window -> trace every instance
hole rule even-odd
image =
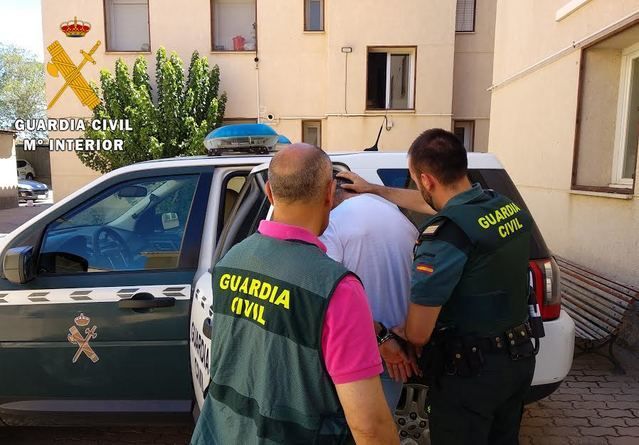
[[[454,121],[454,133],[462,143],[468,152],[474,151],[473,145],[474,145],[474,121]]]
[[[212,28],[212,47],[213,51],[255,51],[257,43],[256,32],[257,27],[256,22],[256,4],[255,0],[211,0]]]
[[[38,269],[48,273],[93,272],[133,270],[170,269],[178,267],[185,230],[198,181],[198,175],[181,175],[132,181],[115,186],[49,224],[44,234]]]
[[[457,0],[456,19],[456,32],[475,32],[475,18],[476,0]]]
[[[639,33],[639,23],[635,25],[607,37],[582,50],[581,56],[578,106],[576,123],[572,181],[572,188],[576,190],[623,194],[634,194],[639,140],[639,41],[636,37]]]
[[[639,45],[636,45],[622,52],[621,71],[621,77],[619,91],[619,100],[617,118],[617,125],[615,137],[615,151],[613,165],[612,184],[632,185],[635,175],[639,137]]]
[[[302,142],[314,145],[321,148],[321,121],[313,121],[309,120],[307,121],[302,121]]]
[[[107,51],[119,51],[150,52],[149,18],[149,9],[148,0],[105,0],[105,15],[106,29]]]
[[[304,13],[305,11],[305,20],[304,31],[324,31],[324,0],[304,0],[305,2]]]
[[[17,162],[17,166],[18,168],[22,168],[26,167],[26,161],[22,160],[18,160]]]
[[[414,108],[415,48],[392,49],[384,48],[369,48],[368,53],[367,80],[367,95],[366,108],[370,110],[375,109],[389,109],[398,110]]]
[[[217,244],[214,256],[214,262],[218,261],[231,247],[243,240],[257,231],[259,225],[262,220],[266,219],[270,207],[270,203],[265,193],[265,185],[268,179],[266,170],[250,176],[246,181],[237,199],[237,202],[229,218],[230,223],[225,226]]]

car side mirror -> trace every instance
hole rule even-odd
[[[3,262],[3,272],[5,277],[11,282],[15,284],[23,284],[31,280],[35,277],[33,259],[33,248],[29,246],[10,248],[6,253]]]
[[[67,252],[47,252],[40,255],[40,272],[62,274],[71,273],[88,272],[88,260],[81,256]]]

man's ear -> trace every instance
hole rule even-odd
[[[420,174],[420,180],[422,184],[426,191],[431,192],[437,183],[437,181],[435,177],[429,173],[423,172],[421,173]]]
[[[333,205],[335,195],[336,187],[336,183],[337,183],[335,179],[332,179],[327,188],[327,193],[325,197],[325,203],[332,209]]]
[[[274,201],[272,192],[269,181],[267,181],[265,185],[265,191],[270,204],[274,206]]]

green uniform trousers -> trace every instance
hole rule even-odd
[[[535,364],[535,356],[513,362],[507,353],[489,353],[484,355],[485,363],[480,376],[467,378],[447,375],[440,378],[439,385],[432,385],[429,389],[430,412],[429,416],[431,445],[515,445],[519,443],[518,438],[523,408],[523,400],[530,386],[533,376]]]

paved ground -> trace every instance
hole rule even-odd
[[[560,388],[549,397],[528,407],[525,412],[520,436],[522,445],[553,445],[558,444],[601,445],[639,445],[639,369],[637,359],[619,349],[619,355],[626,370],[626,375],[617,375],[612,372],[612,365],[606,360],[596,355],[590,354],[576,358],[571,372]]]
[[[0,234],[7,234],[25,222],[38,214],[42,211],[51,206],[51,201],[45,201],[41,202],[39,201],[32,205],[27,205],[27,203],[20,203],[19,207],[10,209],[0,209]]]
[[[627,354],[621,353],[622,360],[627,371],[627,375],[614,375],[610,363],[598,356],[590,354],[576,359],[570,374],[561,387],[547,399],[527,407],[522,425],[521,445],[639,445],[639,369],[636,359]],[[95,428],[0,428],[0,445],[112,445],[135,444],[183,445],[188,443],[192,427],[188,425],[183,426]]]

